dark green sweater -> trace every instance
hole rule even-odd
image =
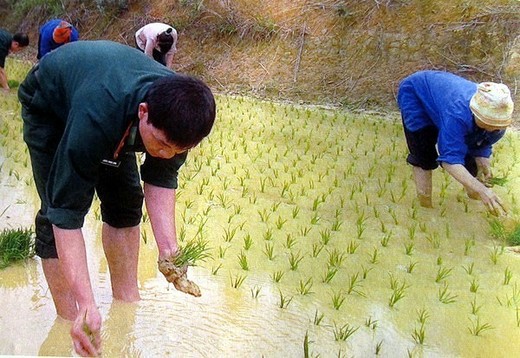
[[[138,106],[144,99],[146,93],[152,82],[161,77],[175,75],[174,72],[152,60],[138,50],[128,46],[108,41],[79,41],[67,44],[44,56],[39,64],[38,75],[41,96],[46,107],[44,111],[50,111],[63,125],[65,129],[56,153],[47,186],[49,205],[48,216],[51,222],[60,227],[69,228],[81,227],[85,214],[85,208],[90,206],[102,159],[111,159],[129,124],[138,120]],[[142,181],[161,187],[176,188],[178,170],[187,157],[184,153],[169,160],[157,158],[147,155],[141,170]]]
[[[3,68],[5,67],[5,62],[7,55],[8,57],[9,52],[12,42],[13,36],[8,32],[6,30],[0,29],[0,67]]]

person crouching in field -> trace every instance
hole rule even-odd
[[[29,44],[29,39],[26,33],[17,33],[13,35],[9,32],[3,29],[0,29],[0,86],[4,92],[8,92],[10,88],[9,87],[7,75],[5,70],[5,66],[6,58],[9,54],[18,52],[26,48]]]
[[[38,48],[37,59],[40,60],[45,55],[51,51],[67,43],[77,41],[79,38],[78,30],[71,24],[66,21],[59,19],[54,19],[45,23],[40,29],[39,33]]]
[[[101,202],[102,242],[109,269],[113,299],[132,302],[140,299],[137,276],[142,206],[144,199],[159,254],[159,264],[179,254],[175,224],[175,192],[179,167],[185,162],[188,150],[199,144],[211,131],[216,116],[216,106],[212,92],[201,80],[174,72],[131,47],[109,41],[77,41],[50,52],[33,67],[19,88],[18,96],[22,105],[23,137],[28,147],[35,181],[41,203],[35,222],[36,248],[58,315],[74,322],[71,331],[74,348],[81,356],[100,355],[101,316],[95,300],[89,274],[82,227],[96,192]],[[144,163],[138,168],[135,155],[137,151],[146,153]]]
[[[503,84],[488,82],[477,84],[451,73],[440,71],[419,71],[406,78],[400,83],[397,99],[403,122],[405,135],[409,151],[407,162],[412,165],[419,202],[424,207],[432,207],[432,171],[440,165],[454,178],[464,186],[470,198],[481,200],[489,211],[496,215],[505,214],[505,209],[501,200],[490,188],[492,176],[490,165],[490,157],[492,153],[492,146],[504,136],[505,130],[512,122],[513,102],[508,87]]]

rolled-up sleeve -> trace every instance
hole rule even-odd
[[[179,154],[170,159],[165,159],[153,157],[147,154],[145,160],[140,169],[142,180],[146,183],[160,187],[172,189],[176,189],[178,186],[178,172],[180,168],[186,160],[187,156],[187,152]]]

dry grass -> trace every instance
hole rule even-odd
[[[171,23],[179,32],[179,51],[175,60],[175,69],[202,77],[219,91],[247,93],[270,98],[340,104],[352,107],[374,107],[395,108],[394,94],[400,80],[412,72],[422,69],[442,69],[457,73],[475,81],[491,80],[504,82],[514,87],[516,78],[507,71],[506,55],[520,29],[518,25],[520,6],[516,0],[441,0],[382,0],[348,1],[330,0],[316,1],[302,0],[284,1],[268,0],[260,2],[241,0],[186,0],[172,1],[157,0],[149,2],[130,1],[129,11],[116,15],[107,13],[101,14],[91,6],[83,4],[67,11],[67,18],[78,25],[83,39],[107,38],[133,45],[133,32],[146,23],[156,21]],[[18,26],[31,31],[36,43],[36,27],[44,21],[42,12],[34,11]]]

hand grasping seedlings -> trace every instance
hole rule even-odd
[[[175,288],[180,291],[197,297],[201,296],[200,288],[193,282],[187,279],[187,270],[188,266],[195,266],[196,261],[203,261],[210,256],[208,252],[207,242],[200,240],[194,240],[186,244],[184,248],[180,248],[178,252],[167,258],[159,260],[158,265],[160,271],[165,277],[167,281],[173,283]]]

